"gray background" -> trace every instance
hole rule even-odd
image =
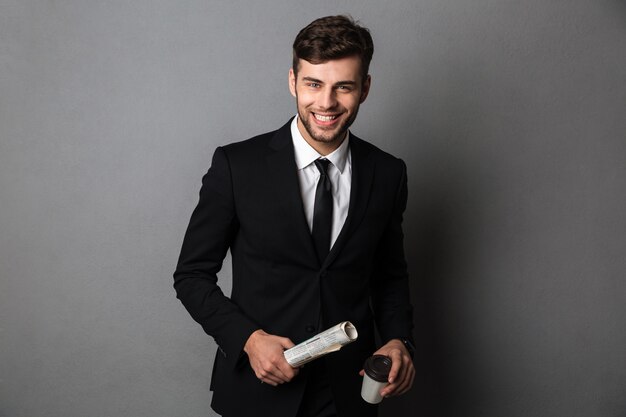
[[[626,216],[626,6],[623,1],[543,0],[509,1],[482,0],[326,1],[66,1],[0,0],[0,417],[210,416],[208,387],[215,344],[187,314],[174,295],[171,276],[199,187],[215,146],[278,128],[295,110],[287,85],[291,42],[299,29],[318,16],[349,12],[372,29],[376,47],[372,68],[373,87],[353,131],[406,160],[410,171],[410,198],[405,221],[416,323],[418,379],[410,395],[383,403],[383,415],[514,417],[519,416],[626,416]],[[228,289],[229,269],[222,275]]]

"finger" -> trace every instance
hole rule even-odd
[[[280,383],[289,382],[299,371],[299,370],[290,366],[282,354],[279,353],[272,358],[264,361],[258,368],[259,374],[263,377],[271,377],[275,382]]]
[[[272,370],[265,373],[264,378],[269,380],[273,382],[277,385],[279,385],[289,381],[288,377],[287,379],[277,368]]]
[[[405,373],[405,377],[400,381],[399,379],[398,384],[393,394],[394,395],[400,395],[407,391],[409,387],[409,385],[411,381],[411,374],[410,370],[406,370]]]
[[[268,364],[267,366],[258,368],[256,372],[257,378],[264,382],[269,384],[276,385],[286,382],[284,379],[274,366]]]
[[[402,364],[402,356],[399,350],[393,350],[389,355],[392,361],[392,366],[388,378],[388,383],[393,384],[398,377],[401,370]]]
[[[281,355],[272,361],[272,367],[269,368],[273,371],[272,373],[279,377],[283,379],[287,382],[294,378],[299,372],[299,368],[295,368],[290,365],[286,360],[283,355]]]
[[[284,382],[288,382],[295,377],[298,372],[298,369],[292,368],[285,360],[285,364],[280,364],[274,369],[273,374]]]
[[[385,397],[393,396],[399,386],[400,380],[396,380],[396,382],[387,385],[381,390],[381,394],[384,398]]]
[[[387,394],[390,396],[394,396],[401,395],[408,391],[411,387],[415,376],[415,370],[413,366],[412,362],[409,362],[404,370],[404,377],[400,380],[399,378],[396,385],[392,391]]]
[[[394,393],[396,388],[397,388],[397,384],[393,383],[395,384],[390,384],[386,386],[382,389],[380,393],[382,397],[386,398],[392,396],[393,396]]]
[[[265,383],[272,386],[276,386],[280,384],[280,381],[278,380],[274,377],[268,374],[268,375],[263,377],[259,377],[259,381],[260,379],[261,383]]]
[[[402,386],[403,383],[406,378],[406,371],[405,366],[400,366],[403,365],[402,360],[398,361],[400,365],[395,377],[394,376],[392,380],[392,376],[391,373],[388,380],[393,381],[383,389],[382,394],[384,396],[392,396],[396,394],[398,389]]]
[[[415,375],[415,371],[411,372],[410,377],[406,380],[408,381],[406,386],[402,391],[397,394],[399,395],[403,394],[405,393],[411,389],[414,381]]]
[[[296,376],[297,370],[296,370],[287,364],[286,366],[282,365],[277,365],[269,370],[270,374],[281,383],[288,382]]]
[[[285,349],[289,349],[295,345],[289,338],[281,337],[279,339],[281,346]]]
[[[404,375],[402,374],[403,368],[402,354],[398,351],[395,351],[390,354],[391,360],[391,369],[389,372],[389,378],[388,380],[391,385],[397,380],[401,380]]]

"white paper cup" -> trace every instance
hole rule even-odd
[[[366,360],[364,367],[365,374],[363,380],[361,394],[362,398],[367,402],[373,404],[377,404],[381,402],[383,398],[380,394],[381,389],[387,385],[388,385],[388,377],[391,367],[392,362],[389,357],[382,355],[373,355]]]

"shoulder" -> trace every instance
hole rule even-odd
[[[377,167],[382,167],[394,171],[406,171],[406,166],[403,160],[383,150],[369,142],[351,134],[350,143],[353,155],[370,160],[375,163]]]
[[[243,162],[247,162],[251,160],[258,160],[260,156],[264,155],[271,149],[281,148],[292,144],[290,129],[291,120],[278,129],[269,132],[263,133],[242,141],[234,142],[218,147],[217,152],[222,152],[229,160],[232,159]]]
[[[253,154],[266,148],[271,139],[276,133],[277,131],[264,133],[245,140],[230,143],[219,147],[219,148],[229,156],[236,156]]]

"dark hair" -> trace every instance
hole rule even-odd
[[[361,60],[361,73],[362,81],[366,80],[374,48],[372,38],[368,29],[359,25],[349,16],[340,15],[336,16],[329,16],[316,19],[298,33],[293,44],[293,58],[292,69],[297,76],[300,58],[314,64],[323,63],[335,59],[345,58],[351,56],[358,56]]]

